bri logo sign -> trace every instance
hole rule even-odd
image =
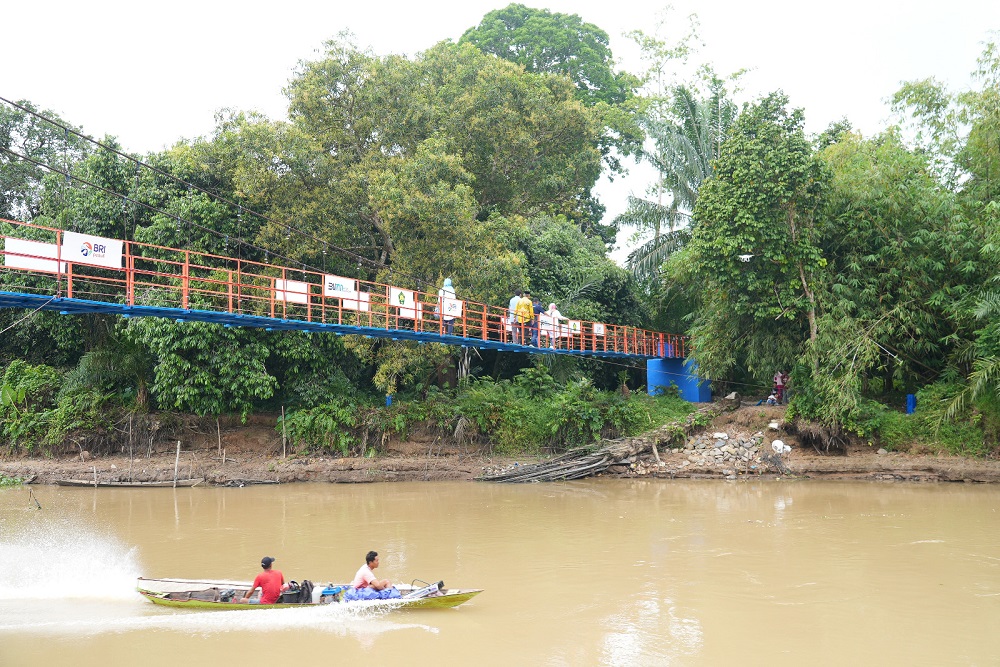
[[[107,244],[97,243],[83,242],[81,246],[81,253],[83,257],[89,257],[94,259],[107,257]]]
[[[122,268],[122,260],[123,241],[96,236],[67,231],[62,233],[62,258],[67,259],[76,258],[73,262],[109,268]]]

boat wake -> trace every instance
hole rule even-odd
[[[111,606],[76,600],[66,603],[58,609],[36,603],[18,609],[16,619],[0,611],[0,635],[7,633],[24,634],[29,633],[86,636],[140,632],[153,630],[178,632],[188,636],[208,636],[238,632],[276,632],[309,630],[363,639],[367,636],[373,637],[389,631],[408,629],[421,629],[435,634],[437,629],[423,624],[401,623],[382,618],[386,610],[356,607],[352,605],[327,605],[304,609],[282,609],[185,612],[152,608],[147,601],[139,599],[134,602]]]
[[[4,558],[4,566],[0,570],[0,644],[4,635],[22,636],[27,634],[91,636],[152,630],[173,631],[191,635],[207,636],[235,632],[276,632],[308,629],[365,639],[387,631],[409,629],[438,630],[424,625],[389,621],[383,617],[396,606],[389,601],[364,605],[326,605],[308,608],[202,611],[186,611],[155,607],[135,591],[136,581],[141,572],[138,550],[95,528],[82,525],[78,517],[71,520],[51,516],[14,526],[0,522],[0,552]]]
[[[81,598],[96,599],[125,599],[134,598],[135,581],[140,571],[137,550],[129,547],[113,537],[79,524],[77,520],[41,517],[14,534],[0,536],[0,551],[4,556],[4,567],[0,569],[0,601]]]

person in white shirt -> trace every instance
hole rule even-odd
[[[456,295],[450,278],[446,278],[442,288],[438,293],[438,309],[444,323],[445,334],[452,335],[454,332],[454,317],[446,315],[443,302],[444,299],[455,299]]]
[[[369,551],[366,556],[366,564],[361,567],[356,574],[351,586],[356,589],[371,587],[372,589],[380,591],[391,587],[391,582],[387,579],[377,579],[374,574],[373,570],[377,568],[379,564],[379,557],[377,552],[373,551]]]
[[[511,333],[511,343],[514,339],[515,312],[522,295],[522,290],[515,290],[512,297],[509,302],[508,308],[507,323],[506,327],[507,331]]]
[[[551,328],[549,335],[550,347],[554,348],[555,347],[561,332],[560,323],[562,316],[555,303],[550,303],[546,315],[550,318]]]

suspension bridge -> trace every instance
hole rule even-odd
[[[250,260],[85,234],[0,218],[4,280],[0,292],[0,308],[47,310],[66,315],[96,313],[172,319],[177,322],[207,322],[226,326],[348,334],[516,352],[647,360],[647,385],[651,393],[675,383],[685,399],[693,401],[711,400],[707,382],[700,381],[685,360],[689,352],[687,337],[621,325],[541,316],[535,338],[527,325],[511,324],[506,308],[348,277]]]

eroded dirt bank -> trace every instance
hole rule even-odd
[[[281,436],[275,431],[273,419],[257,418],[247,425],[223,424],[221,434],[203,424],[180,430],[170,439],[162,438],[132,455],[91,456],[86,452],[68,452],[55,457],[2,458],[0,472],[9,477],[32,478],[35,484],[51,484],[60,479],[93,480],[95,475],[100,482],[170,480],[174,479],[177,439],[182,445],[176,474],[180,478],[203,477],[208,484],[237,486],[246,484],[303,482],[358,483],[381,481],[472,480],[485,472],[533,462],[539,458],[497,457],[474,444],[462,447],[446,444],[435,434],[414,434],[405,442],[389,441],[382,446],[383,455],[371,458],[283,454]],[[651,451],[606,470],[604,476],[668,478],[738,478],[787,476],[773,466],[757,460],[734,461],[713,451],[714,434],[725,433],[731,443],[759,438],[761,454],[770,454],[770,443],[779,438],[792,449],[781,461],[791,476],[809,478],[896,481],[1000,482],[1000,461],[945,456],[879,452],[873,445],[850,446],[845,454],[821,454],[801,443],[798,436],[782,426],[783,408],[753,406],[722,412],[685,442],[663,440],[663,430],[643,436],[658,445],[659,461]],[[778,430],[768,426],[773,422],[780,424]]]

